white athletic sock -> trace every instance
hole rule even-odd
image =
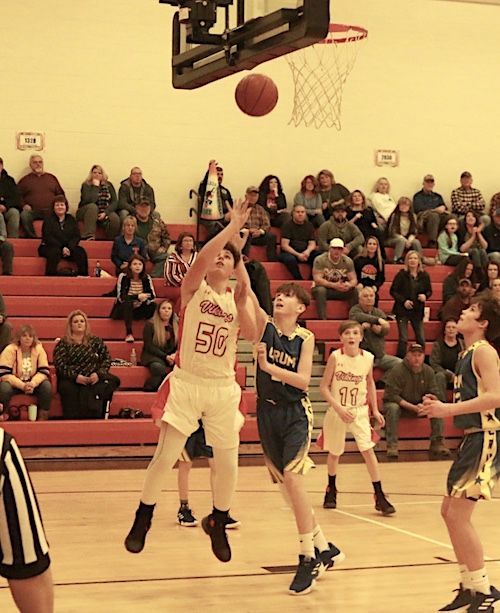
[[[465,589],[471,589],[471,585],[469,573],[467,566],[464,564],[458,564],[459,568],[460,578],[460,582],[464,590]]]
[[[469,576],[471,588],[475,593],[479,592],[485,594],[490,594],[490,584],[488,576],[485,568],[483,567],[482,569],[475,571],[469,571]]]
[[[313,539],[314,545],[320,552],[329,550],[329,545],[318,523],[313,530]]]
[[[238,447],[228,449],[214,448],[213,453],[214,474],[213,479],[213,504],[216,509],[226,511],[230,509],[232,499],[236,486],[238,467]]]
[[[160,435],[157,447],[154,455],[147,469],[141,497],[142,502],[149,505],[156,503],[169,472],[173,467],[179,458],[186,443],[187,437],[175,428],[162,421],[160,429]]]
[[[306,557],[311,558],[315,557],[314,549],[313,532],[303,534],[299,534],[300,554]]]

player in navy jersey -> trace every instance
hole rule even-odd
[[[443,403],[433,396],[425,399],[420,413],[432,417],[454,416],[454,425],[464,429],[464,436],[457,455],[448,475],[447,494],[443,502],[441,511],[448,530],[460,570],[460,584],[454,601],[439,611],[465,610],[469,613],[494,613],[494,601],[500,600],[500,592],[490,585],[485,567],[482,543],[470,520],[478,500],[491,498],[493,488],[500,475],[500,378],[499,359],[496,351],[491,344],[500,334],[500,304],[489,292],[481,294],[473,300],[471,306],[463,311],[458,322],[458,331],[463,335],[466,348],[457,361],[455,378],[454,403]]]
[[[270,318],[258,305],[256,297],[252,294],[255,308],[258,333],[256,377],[258,429],[266,463],[274,482],[278,483],[286,502],[293,510],[299,535],[300,552],[297,570],[289,589],[290,593],[295,595],[309,593],[317,577],[344,558],[344,554],[334,545],[326,540],[315,518],[302,478],[314,464],[308,456],[311,439],[313,414],[307,391],[310,383],[314,345],[314,335],[297,324],[297,319],[305,310],[310,301],[309,294],[297,284],[288,283],[278,287],[274,301],[274,318]]]

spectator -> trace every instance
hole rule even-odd
[[[375,304],[378,304],[378,292],[380,288],[385,281],[385,267],[378,240],[373,235],[367,239],[366,243],[361,252],[358,256],[354,258],[354,263],[358,284],[358,290],[365,286],[369,286],[373,288],[376,294],[376,300]]]
[[[459,248],[461,252],[467,254],[477,268],[482,269],[488,261],[488,256],[486,250],[488,244],[482,233],[483,226],[480,222],[479,216],[475,211],[469,210],[460,223],[457,235],[458,237]]]
[[[12,275],[13,269],[13,263],[14,251],[12,243],[6,240],[7,233],[4,219],[2,215],[0,215],[0,258],[2,261],[2,265],[3,275],[9,276]]]
[[[21,325],[16,334],[14,342],[7,346],[0,355],[0,402],[3,406],[4,411],[8,410],[11,398],[16,394],[24,394],[37,397],[38,403],[37,420],[48,420],[50,406],[52,395],[49,366],[46,352],[38,339],[34,328],[30,325]]]
[[[209,168],[199,186],[198,192],[200,200],[199,221],[207,230],[208,235],[206,240],[209,240],[228,224],[230,216],[228,205],[233,206],[233,200],[229,189],[222,185],[224,175],[223,168],[213,160],[209,162]]]
[[[500,279],[494,279],[491,285],[491,290],[494,296],[500,301]]]
[[[488,216],[484,214],[485,210],[485,202],[480,190],[472,187],[472,176],[470,172],[464,171],[460,177],[460,187],[453,190],[451,194],[451,209],[453,214],[460,219],[470,210],[477,212],[480,216],[480,221],[485,226],[489,224],[490,220]]]
[[[465,278],[470,280],[473,287],[477,289],[479,287],[480,279],[479,279],[473,264],[468,258],[462,258],[458,265],[455,268],[452,273],[445,278],[443,284],[443,304],[456,293],[460,279],[464,279]]]
[[[374,189],[369,198],[377,216],[379,226],[385,229],[392,213],[396,207],[396,202],[390,194],[390,184],[387,178],[382,177],[377,180]]]
[[[112,183],[108,180],[108,176],[100,165],[93,165],[86,180],[81,186],[81,196],[76,215],[76,219],[83,222],[84,227],[83,234],[83,240],[94,240],[96,236],[96,230],[97,226],[103,227],[107,239],[113,239],[119,234],[120,228],[120,219],[116,211],[118,202],[116,192]]]
[[[385,338],[389,332],[390,328],[390,324],[384,311],[374,306],[375,302],[376,294],[373,287],[366,286],[358,289],[358,304],[351,307],[349,314],[349,319],[356,321],[361,324],[363,331],[363,339],[361,344],[361,348],[370,352],[375,356],[374,366],[386,371],[388,371],[401,362],[401,358],[387,354],[385,348]]]
[[[155,294],[153,282],[150,276],[145,272],[145,259],[138,255],[135,255],[130,258],[126,272],[120,273],[117,283],[116,292],[117,298],[110,315],[111,319],[116,320],[123,319],[125,323],[126,333],[125,341],[131,343],[135,341],[132,333],[132,320],[148,319],[153,316],[155,309]]]
[[[312,293],[315,300],[319,319],[326,320],[327,300],[345,300],[351,306],[356,300],[356,290],[357,280],[353,262],[349,257],[344,254],[344,244],[341,238],[333,238],[330,243],[329,251],[320,255],[314,260],[313,269],[313,275],[314,285],[312,289]]]
[[[281,182],[277,176],[273,175],[267,175],[262,181],[259,187],[259,197],[258,202],[267,212],[270,218],[271,226],[280,228],[291,219],[291,215],[287,210],[287,203],[285,194],[284,194]]]
[[[152,213],[151,204],[147,198],[145,197],[139,199],[135,206],[135,213],[137,221],[136,236],[142,239],[146,245],[149,260],[154,263],[154,267],[151,276],[156,278],[164,276],[163,270],[168,254],[168,249],[170,245],[170,238],[166,224],[161,218],[159,212]]]
[[[7,345],[11,343],[12,335],[12,328],[11,324],[7,320],[7,315],[5,303],[2,294],[0,294],[0,353],[4,350]]]
[[[0,210],[7,228],[7,236],[10,238],[16,238],[19,236],[20,210],[21,206],[20,195],[15,181],[7,172],[4,167],[2,158],[0,158]]]
[[[324,252],[328,251],[330,242],[333,238],[341,238],[344,244],[344,255],[354,258],[361,250],[365,240],[363,235],[356,225],[347,220],[347,206],[342,203],[334,205],[332,212],[332,217],[321,225],[318,231],[318,237],[319,249]]]
[[[374,236],[378,239],[384,261],[386,257],[383,241],[383,234],[379,226],[373,209],[367,205],[364,194],[359,190],[354,190],[347,199],[347,220],[356,225],[363,235],[365,240],[370,236]]]
[[[322,209],[324,218],[328,220],[331,216],[333,208],[336,204],[347,204],[347,199],[349,195],[349,190],[344,185],[335,182],[333,173],[330,170],[324,169],[318,173],[317,178],[319,188],[319,192],[322,202]]]
[[[500,207],[492,209],[492,217],[491,222],[483,231],[483,236],[487,242],[486,250],[488,254],[488,258],[493,261],[500,263]]]
[[[276,236],[270,230],[270,221],[269,216],[265,209],[258,203],[259,191],[257,187],[253,186],[248,186],[245,197],[248,204],[249,215],[246,223],[244,227],[249,230],[249,236],[242,251],[243,255],[248,256],[251,245],[265,245],[266,249],[266,259],[269,261],[277,261],[276,248]]]
[[[442,321],[446,321],[450,319],[455,319],[457,322],[463,310],[464,310],[470,306],[472,298],[475,292],[470,280],[466,278],[460,280],[455,295],[449,298],[440,311],[439,317]]]
[[[386,245],[394,248],[393,262],[397,264],[404,262],[403,254],[408,250],[413,250],[421,254],[422,248],[420,241],[416,238],[417,232],[417,221],[412,209],[411,200],[406,197],[401,197],[398,202],[396,207],[389,217],[386,229]]]
[[[301,181],[301,190],[294,196],[294,205],[300,204],[305,207],[308,219],[313,224],[316,229],[325,221],[322,211],[323,212],[321,195],[319,193],[319,187],[318,182],[313,175],[308,175]]]
[[[122,181],[119,189],[117,211],[122,222],[127,216],[135,214],[135,204],[141,199],[145,197],[149,200],[153,211],[156,207],[154,189],[143,178],[142,170],[138,167],[133,167],[130,172],[130,176]]]
[[[307,263],[312,266],[315,258],[319,253],[316,248],[315,233],[313,224],[307,220],[306,208],[302,205],[294,205],[292,213],[292,219],[284,225],[281,230],[281,251],[278,258],[287,268],[295,280],[301,280],[302,276],[299,267],[299,263]]]
[[[35,220],[44,220],[51,212],[55,196],[64,196],[64,191],[56,177],[52,174],[45,172],[43,158],[38,154],[32,154],[29,160],[29,164],[32,172],[25,176],[19,181],[18,186],[21,198],[21,209],[20,220],[25,233],[28,238],[36,238],[33,222]]]
[[[433,369],[428,365],[424,363],[424,346],[415,342],[409,348],[402,363],[394,367],[387,375],[383,401],[383,407],[386,423],[385,430],[387,445],[387,458],[398,459],[398,424],[401,413],[406,416],[419,417],[419,406],[427,394],[440,395]],[[449,458],[451,454],[444,444],[443,431],[443,420],[439,418],[431,418],[431,430],[429,455],[432,460]]]
[[[446,402],[446,395],[447,389],[453,389],[453,385],[455,369],[459,354],[464,349],[462,340],[458,338],[457,323],[457,319],[452,318],[445,320],[442,336],[434,341],[430,357],[430,364],[434,371],[437,385],[439,390],[438,397],[442,402]]]
[[[68,315],[65,335],[57,344],[54,351],[54,365],[57,373],[58,389],[62,401],[63,419],[98,419],[105,416],[106,407],[111,401],[113,393],[120,386],[119,378],[109,372],[111,360],[108,350],[102,339],[92,335],[86,314],[80,310],[75,310]]]
[[[484,270],[481,282],[477,291],[481,291],[485,289],[491,289],[493,281],[498,278],[500,278],[500,263],[490,260]]]
[[[433,174],[426,174],[423,179],[423,188],[413,196],[413,208],[417,216],[417,220],[420,231],[427,235],[427,247],[436,247],[437,243],[437,238],[441,227],[443,227],[449,216],[447,208],[441,195],[433,191],[435,182]]]
[[[80,239],[80,234],[77,223],[74,217],[68,213],[68,205],[65,196],[55,196],[52,214],[45,219],[42,228],[42,240],[38,250],[40,256],[46,258],[46,276],[57,276],[58,272],[57,268],[59,263],[63,259],[76,262],[77,274],[81,276],[88,276],[88,259],[85,250],[79,245]]]
[[[415,251],[409,251],[406,256],[404,268],[399,270],[391,285],[390,292],[394,300],[393,312],[396,317],[399,335],[397,353],[398,357],[404,357],[406,353],[408,337],[408,322],[412,325],[416,337],[417,343],[425,347],[425,341],[423,321],[425,302],[432,296],[432,289],[429,274],[424,271],[420,255]]]
[[[123,220],[122,227],[122,233],[114,239],[111,255],[111,260],[115,265],[117,275],[126,270],[130,259],[134,255],[141,255],[146,261],[147,257],[146,243],[136,235],[137,227],[137,221],[136,217],[130,215]]]
[[[458,238],[457,234],[458,228],[458,220],[454,217],[450,217],[446,223],[445,228],[438,236],[438,259],[440,263],[450,266],[457,266],[464,258],[469,259],[467,254],[459,251],[458,246]]]
[[[180,287],[187,272],[196,259],[197,254],[195,238],[191,233],[184,232],[179,235],[174,250],[169,254],[166,261],[164,270],[166,285],[173,287]]]
[[[161,300],[156,306],[151,320],[146,321],[143,332],[143,348],[140,362],[150,370],[150,376],[145,382],[143,391],[157,391],[163,380],[173,368],[177,345],[176,330],[177,326],[175,319],[173,305],[170,300]]]

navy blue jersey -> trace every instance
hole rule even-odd
[[[474,354],[477,348],[488,343],[486,340],[481,340],[474,343],[469,347],[460,355],[456,365],[454,383],[454,401],[459,402],[469,400],[480,396],[484,391],[481,379],[475,370],[474,365]],[[500,407],[493,411],[481,412],[458,415],[454,416],[454,423],[457,428],[465,429],[476,428],[484,430],[493,429],[500,429]]]
[[[284,335],[277,327],[273,319],[269,318],[261,339],[267,346],[267,359],[269,363],[292,372],[297,372],[303,343],[312,336],[311,332],[301,326],[297,325],[293,333],[289,336]],[[256,379],[257,395],[259,399],[268,400],[277,403],[287,403],[299,400],[307,396],[307,392],[272,378],[268,373],[262,372],[257,362],[256,373]]]

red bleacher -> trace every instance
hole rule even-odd
[[[11,324],[15,327],[23,323],[33,323],[51,362],[56,338],[64,335],[67,314],[76,307],[84,310],[90,316],[92,332],[104,338],[113,358],[128,360],[132,346],[124,342],[124,324],[120,321],[111,321],[108,316],[115,299],[103,295],[112,291],[116,283],[114,276],[107,278],[44,277],[45,261],[36,254],[40,240],[10,239],[15,248],[14,276],[1,278],[0,285]],[[131,367],[113,367],[112,371],[121,378],[121,387],[114,395],[110,413],[113,418],[107,421],[57,421],[62,415],[60,400],[56,393],[51,408],[49,422],[29,423],[23,413],[23,421],[4,423],[6,429],[16,435],[20,444],[25,446],[58,445],[140,444],[156,442],[158,434],[156,426],[148,419],[116,419],[121,408],[129,407],[140,409],[148,416],[152,394],[141,391],[148,374],[147,369],[141,366]],[[338,346],[338,325],[349,315],[346,303],[329,301],[327,308],[328,321],[319,321],[314,299],[305,313],[308,328],[314,332],[317,340],[324,348],[325,361],[333,347]],[[452,269],[442,266],[427,268],[431,276],[433,295],[428,304],[431,309],[431,321],[426,324],[426,352],[430,351],[430,343],[439,334],[440,324],[435,319],[441,304],[442,282]],[[237,379],[242,387],[247,416],[241,439],[246,442],[258,442],[258,436],[255,415],[255,393],[246,389],[246,371],[244,366],[238,366]],[[89,257],[89,271],[93,270],[97,261],[110,275],[114,275],[114,266],[110,260],[112,242],[103,240],[81,242]],[[285,266],[278,262],[265,262],[265,247],[251,247],[250,256],[263,262],[269,276],[272,293],[285,280],[289,280],[290,276]],[[429,433],[426,420],[401,420],[401,438],[427,438]],[[401,266],[386,265],[386,282],[380,292],[380,307],[388,313],[393,307],[389,290],[391,281]],[[165,286],[163,279],[154,279],[155,290],[159,298],[168,297],[175,301],[179,296],[179,289]],[[195,233],[195,225],[169,224],[169,232],[174,241],[183,230]],[[134,322],[135,342],[133,346],[140,358],[143,322]],[[395,354],[397,339],[396,325],[392,325],[387,340],[387,353]],[[17,406],[30,403],[29,396],[17,395],[11,402]],[[310,266],[300,265],[304,278],[310,277]],[[450,436],[459,436],[448,422],[445,433]],[[299,282],[310,291],[311,280]],[[427,255],[434,255],[434,250],[425,250]],[[36,222],[35,227],[40,233],[40,224]],[[56,389],[55,374],[52,389]],[[280,230],[272,229],[279,236]],[[410,339],[414,338],[410,327]]]

